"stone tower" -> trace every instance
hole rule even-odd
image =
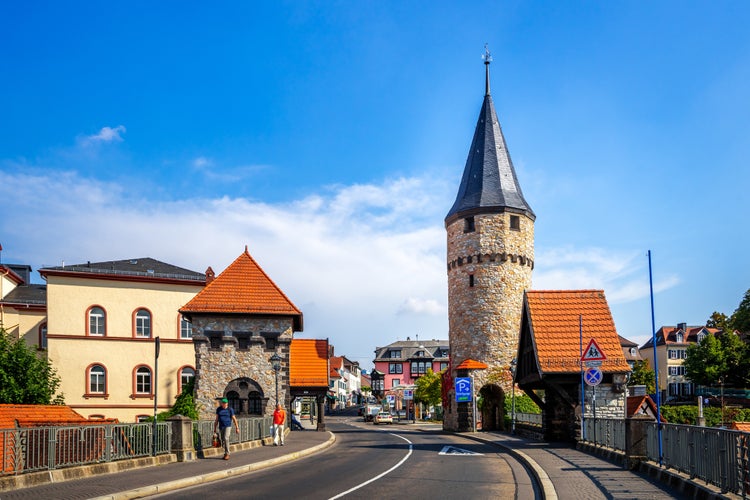
[[[489,70],[490,54],[485,52],[486,91],[456,199],[446,217],[450,366],[450,380],[446,380],[444,429],[458,431],[472,430],[475,424],[485,430],[503,429],[503,397],[511,388],[509,367],[517,348],[524,291],[530,287],[534,260],[534,227],[535,215],[523,196],[491,98]],[[457,377],[473,376],[475,392],[482,400],[482,409],[477,411],[475,422],[472,403],[457,403],[451,382]],[[483,366],[487,369],[470,369]]]

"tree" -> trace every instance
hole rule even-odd
[[[737,330],[742,333],[746,333],[750,332],[750,288],[745,293],[745,294],[741,302],[730,318],[730,324],[733,330]]]
[[[748,346],[744,344],[740,338],[731,331],[725,332],[719,336],[719,342],[723,352],[725,372],[723,374],[725,383],[731,386],[738,387],[746,387],[750,379],[750,374],[747,370],[748,357]]]
[[[723,331],[731,331],[731,327],[729,326],[730,318],[725,315],[726,314],[714,311],[706,323],[706,327],[711,328],[717,328]]]
[[[0,403],[9,404],[64,404],[63,394],[55,395],[60,383],[60,379],[55,370],[46,358],[40,358],[33,348],[29,347],[23,339],[14,339],[0,327]]]
[[[442,403],[442,374],[433,372],[432,369],[428,369],[426,373],[418,378],[415,383],[416,387],[415,394],[414,393],[416,399],[430,406],[440,406]]]
[[[723,347],[720,341],[712,335],[707,335],[697,344],[688,345],[686,358],[683,364],[685,368],[687,378],[696,384],[709,386],[718,383],[719,378],[727,375],[727,366]]]
[[[628,384],[629,386],[640,385],[645,385],[648,394],[655,394],[655,371],[649,367],[648,361],[644,360],[638,360],[634,362],[633,369]]]

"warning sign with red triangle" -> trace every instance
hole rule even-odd
[[[585,362],[588,361],[601,361],[606,360],[606,357],[602,350],[599,347],[594,338],[592,338],[583,352],[583,357],[582,355],[581,361]]]

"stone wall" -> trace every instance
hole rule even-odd
[[[474,371],[476,393],[487,383],[487,378],[494,368],[507,368],[516,354],[524,290],[530,289],[534,258],[534,221],[525,215],[506,212],[494,214],[482,214],[474,216],[474,232],[464,232],[465,220],[460,218],[447,226],[447,255],[449,330],[451,364],[453,368],[466,359],[473,359],[486,363],[491,369]],[[451,401],[444,417],[444,428],[452,430],[467,430],[458,420],[457,406],[451,393]],[[520,230],[510,229],[510,216],[519,216]],[[511,389],[509,381],[504,381],[501,388],[507,393]]]
[[[196,361],[195,395],[201,418],[213,418],[218,398],[223,397],[228,390],[244,384],[260,392],[263,399],[263,414],[271,414],[276,403],[276,373],[269,358],[276,352],[281,358],[278,380],[279,402],[288,407],[289,367],[289,349],[293,334],[293,321],[291,317],[213,316],[193,316],[193,337]],[[238,385],[237,379],[242,379]]]
[[[615,392],[612,384],[601,384],[596,387],[596,417],[610,419],[625,419],[626,397],[626,392]],[[585,411],[584,418],[593,418],[594,414],[594,387],[586,385],[584,395],[585,395],[584,404]]]

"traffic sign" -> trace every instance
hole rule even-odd
[[[456,402],[468,402],[472,401],[472,379],[469,377],[456,377],[455,382],[455,388]]]
[[[411,389],[405,389],[403,393],[403,399],[406,400],[413,400],[413,390]]]
[[[586,348],[584,349],[581,361],[585,362],[588,361],[601,361],[606,360],[606,356],[603,352],[599,347],[594,338],[592,338]]]
[[[599,368],[593,367],[587,369],[584,375],[584,380],[587,385],[591,386],[595,386],[600,384],[602,380],[603,376],[602,372]]]

